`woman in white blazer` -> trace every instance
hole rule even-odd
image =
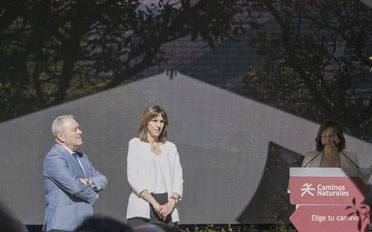
[[[182,198],[183,186],[182,168],[176,146],[167,140],[168,119],[164,109],[158,106],[150,106],[145,111],[141,120],[138,132],[138,137],[133,138],[129,142],[127,161],[127,173],[128,181],[132,189],[128,202],[127,213],[128,224],[134,227],[148,222],[161,221],[168,223],[172,222],[175,223],[179,222],[179,216],[176,207],[176,203]]]
[[[320,126],[316,139],[316,151],[306,153],[305,157],[302,163],[302,167],[327,167],[350,168],[359,168],[358,156],[355,153],[344,151],[346,143],[342,128],[340,124],[334,121],[324,121]]]

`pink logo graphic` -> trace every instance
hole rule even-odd
[[[354,206],[350,206],[340,205],[335,206],[317,205],[319,206],[311,205],[302,205],[291,215],[290,220],[299,232],[315,232],[313,231],[321,232],[328,232],[335,231],[340,232],[369,231],[369,207],[366,205],[360,205],[358,208]]]

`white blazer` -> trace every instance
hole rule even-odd
[[[150,204],[138,195],[144,190],[146,190],[150,193],[155,190],[155,164],[153,160],[155,155],[151,151],[149,143],[141,142],[139,138],[134,138],[129,141],[127,161],[127,175],[128,181],[132,189],[132,192],[129,197],[127,211],[127,219],[137,217],[150,218]],[[182,198],[183,190],[183,184],[182,169],[178,152],[175,144],[168,141],[159,147],[162,152],[161,156],[166,160],[162,164],[161,169],[163,173],[168,195],[169,196],[174,192],[178,193]],[[175,222],[179,221],[179,216],[178,211],[176,207],[172,213],[172,221]]]
[[[353,163],[357,164],[359,166],[358,156],[355,153],[346,151],[341,151],[345,154],[340,153],[340,162],[341,168],[357,168]],[[312,167],[319,167],[321,162],[322,157],[323,153],[319,154],[319,151],[312,151],[314,152],[309,152],[305,154],[305,157],[302,163],[302,167]],[[354,162],[352,162],[348,159],[350,159]],[[347,156],[348,158],[344,157]]]

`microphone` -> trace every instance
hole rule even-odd
[[[340,143],[338,143],[335,141],[333,141],[333,144],[337,147],[339,151],[341,151],[341,147]]]
[[[355,162],[346,155],[342,150],[340,144],[334,141],[333,142],[334,144],[338,149],[341,153],[342,154],[354,165],[355,165],[357,169],[358,168],[360,167],[356,164],[355,163]]]
[[[325,145],[324,143],[319,153],[306,163],[304,167],[306,168],[308,164],[321,154],[325,147]]]

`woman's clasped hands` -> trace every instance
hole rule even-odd
[[[167,203],[162,205],[158,204],[154,206],[153,207],[161,220],[165,221],[169,214],[171,214],[175,207],[176,203],[176,201],[172,198],[170,198]]]

